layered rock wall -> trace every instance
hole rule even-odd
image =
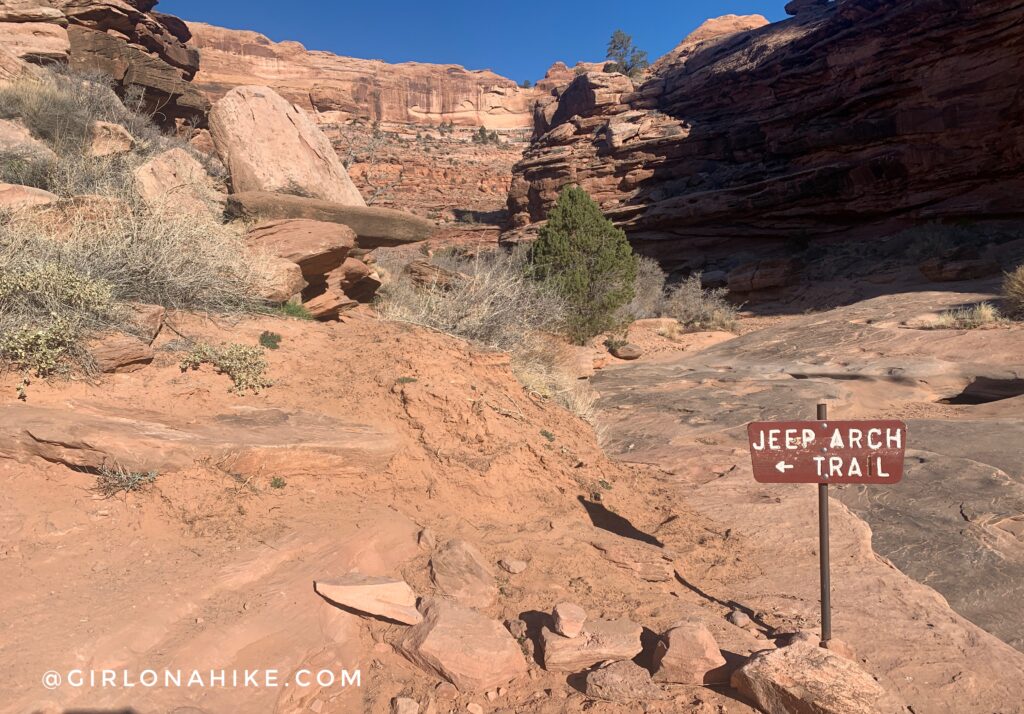
[[[1022,217],[1024,184],[1024,99],[1019,84],[1024,72],[1024,0],[847,0],[837,3],[803,3],[793,19],[758,28],[703,37],[660,64],[650,79],[636,88],[624,77],[591,73],[577,77],[554,104],[537,109],[534,143],[515,170],[508,208],[519,228],[543,219],[563,184],[578,183],[589,191],[645,252],[697,269],[717,255],[726,259],[741,245],[883,233],[919,222]]]

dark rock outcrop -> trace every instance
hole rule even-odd
[[[870,237],[922,221],[1021,217],[1024,212],[1018,199],[1024,189],[1024,124],[1018,121],[1024,108],[1018,80],[1024,73],[1024,0],[847,0],[837,3],[796,3],[797,17],[763,27],[720,35],[710,33],[672,62],[658,64],[653,77],[632,91],[623,76],[579,75],[555,103],[537,108],[534,144],[516,167],[508,204],[515,229],[543,220],[562,186],[573,182],[587,189],[612,219],[625,228],[638,248],[679,268],[732,269],[737,247],[764,256],[789,240]]]

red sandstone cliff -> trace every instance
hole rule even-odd
[[[255,32],[225,29],[200,23],[189,23],[194,45],[201,52],[202,66],[194,82],[214,98],[240,84],[266,84],[300,106],[339,118],[361,118],[373,121],[435,125],[451,122],[462,126],[484,126],[489,129],[521,129],[530,127],[532,106],[540,91],[521,88],[513,81],[486,70],[471,71],[459,66],[416,63],[389,64],[381,61],[342,57],[328,52],[310,51],[297,42],[276,43]]]
[[[542,220],[562,185],[576,182],[588,190],[644,251],[698,267],[719,255],[725,262],[739,239],[753,240],[831,237],[870,233],[923,221],[1017,217],[1024,215],[1024,98],[1019,85],[1024,72],[1024,0],[850,0],[828,3],[804,1],[793,19],[725,36],[706,36],[658,64],[652,77],[637,88],[623,75],[588,74],[576,78],[555,103],[538,110],[535,119],[536,140],[516,168],[508,204],[517,227]]]

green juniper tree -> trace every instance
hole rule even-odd
[[[621,308],[632,300],[635,290],[637,260],[624,232],[604,217],[599,207],[581,187],[571,186],[563,190],[545,225],[531,248],[530,263],[536,277],[547,282],[567,303],[570,309],[569,326],[570,337],[578,343],[617,326]]]
[[[633,78],[638,77],[649,65],[647,52],[633,46],[632,37],[618,28],[613,34],[608,44],[606,57],[607,63],[604,68],[605,73],[621,73]]]

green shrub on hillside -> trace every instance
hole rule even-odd
[[[624,232],[604,217],[598,206],[582,188],[573,186],[563,190],[538,238],[531,247],[530,261],[535,277],[551,285],[567,304],[569,336],[578,343],[616,326],[621,320],[620,309],[633,299],[638,267],[636,258]]]
[[[193,369],[197,369],[204,364],[211,364],[217,372],[229,376],[235,385],[231,391],[240,394],[250,391],[256,394],[274,384],[265,375],[268,366],[262,348],[234,343],[217,347],[201,342],[195,346],[180,363],[180,367],[183,372]]]

